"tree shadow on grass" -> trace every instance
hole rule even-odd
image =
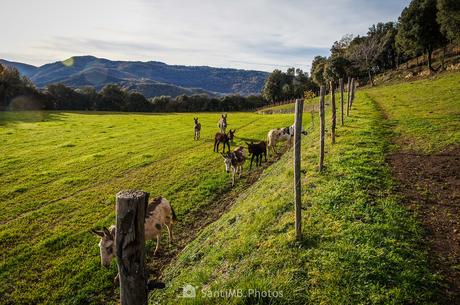
[[[11,124],[25,123],[48,122],[59,121],[63,121],[66,116],[64,113],[60,112],[36,111],[6,111],[4,112],[0,112],[0,126],[5,126]]]

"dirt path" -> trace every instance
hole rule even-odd
[[[235,187],[226,192],[216,195],[215,201],[211,201],[208,205],[193,211],[183,220],[179,219],[179,222],[174,225],[174,241],[172,245],[167,245],[168,241],[165,235],[162,241],[162,245],[166,245],[158,256],[154,257],[153,253],[154,249],[149,249],[147,256],[147,265],[150,279],[156,279],[161,281],[163,271],[198,234],[207,226],[217,220],[227,211],[232,207],[239,195],[241,193],[259,179],[260,176],[267,167],[279,160],[279,156],[276,158],[268,158],[268,162],[263,162],[261,167],[255,167],[253,163],[253,169],[249,172],[245,170],[241,179],[245,182],[238,183],[238,179]],[[224,170],[224,166],[222,162],[222,170]],[[228,184],[231,181],[230,174]]]
[[[455,147],[440,153],[430,154],[425,154],[414,152],[400,152],[389,154],[386,159],[398,184],[397,192],[401,194],[407,207],[416,215],[423,225],[425,233],[424,238],[428,248],[429,262],[431,269],[442,276],[443,284],[438,294],[439,298],[439,304],[460,304],[460,147]],[[383,119],[391,120],[385,110],[377,101],[373,100]],[[401,137],[391,139],[398,147],[403,147],[410,139]]]
[[[460,304],[460,148],[456,148],[441,153],[426,155],[415,153],[397,153],[389,155],[387,159],[391,167],[394,176],[399,182],[398,191],[402,194],[409,209],[414,212],[421,221],[425,229],[425,239],[429,248],[430,265],[434,271],[440,273],[445,284],[441,289],[439,304]]]

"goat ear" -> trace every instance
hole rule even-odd
[[[110,231],[105,227],[103,227],[104,233],[107,237],[112,237],[112,235]]]
[[[225,159],[226,158],[225,154],[221,152],[222,157]]]
[[[248,142],[244,142],[249,146],[250,144]]]
[[[91,232],[96,235],[100,237],[104,237],[104,232],[99,230],[91,229]]]

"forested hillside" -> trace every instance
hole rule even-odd
[[[88,56],[75,56],[63,61],[48,64],[38,67],[4,60],[0,60],[4,65],[16,67],[23,75],[29,78],[38,87],[44,87],[51,84],[60,83],[73,88],[90,86],[99,89],[108,84],[118,84],[124,87],[134,89],[148,98],[153,96],[168,95],[174,97],[181,94],[189,94],[207,92],[217,94],[238,94],[243,95],[258,94],[261,90],[268,73],[260,71],[241,70],[226,68],[216,68],[204,66],[190,66],[168,65],[164,63],[152,61],[147,62],[133,61],[116,61]]]

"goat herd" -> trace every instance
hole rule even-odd
[[[176,216],[171,204],[165,197],[156,197],[151,200],[148,205],[145,221],[145,240],[157,240],[154,256],[160,249],[160,243],[161,231],[164,225],[168,230],[170,243],[173,239],[173,234],[172,225],[176,220]],[[223,143],[223,150],[221,154],[223,158],[227,174],[232,170],[232,187],[235,182],[235,175],[238,173],[241,178],[244,163],[246,159],[245,147],[241,146],[236,147],[232,152],[229,143],[233,141],[236,130],[229,129],[228,133],[226,132],[227,126],[227,114],[221,116],[218,123],[220,131],[215,134],[214,145],[214,152],[219,152],[219,145]],[[250,169],[255,158],[256,167],[261,165],[263,156],[267,162],[267,150],[271,150],[277,155],[276,144],[281,141],[287,141],[287,145],[291,146],[294,134],[294,126],[289,127],[273,129],[268,132],[268,145],[264,140],[257,143],[246,143],[248,152],[251,157]],[[115,240],[116,232],[116,228],[113,224],[108,230],[105,226],[102,230],[92,230],[93,233],[100,237],[99,243],[101,263],[103,266],[108,267],[115,256],[116,250]],[[194,140],[200,140],[201,125],[198,120],[198,118],[194,118]],[[302,134],[306,135],[306,132],[302,129]],[[225,147],[227,147],[227,153],[225,153]]]
[[[219,145],[223,143],[223,149],[221,154],[224,160],[227,174],[232,170],[232,186],[234,186],[236,174],[242,175],[243,166],[246,160],[245,148],[241,146],[236,147],[232,152],[230,149],[230,142],[234,142],[233,141],[236,130],[229,129],[228,135],[226,132],[227,126],[227,113],[219,118],[218,125],[220,131],[215,134],[213,152],[219,152]],[[254,158],[257,166],[261,165],[264,156],[266,163],[267,159],[267,150],[271,149],[277,155],[276,144],[281,141],[287,141],[287,145],[291,146],[294,134],[294,125],[289,127],[273,129],[268,132],[267,138],[268,142],[262,141],[255,143],[251,142],[251,143],[246,142],[248,152],[251,157],[250,165],[249,169],[251,169]],[[198,120],[198,118],[194,118],[195,125],[194,126],[194,140],[200,140],[201,125]],[[302,129],[302,133],[306,135],[306,132]],[[225,152],[226,146],[228,150],[226,154]]]

